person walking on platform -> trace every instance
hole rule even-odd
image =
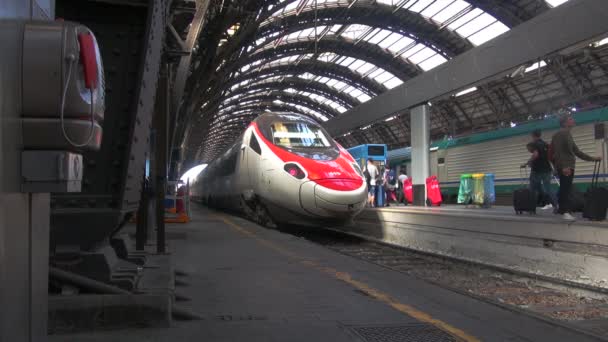
[[[540,200],[546,205],[541,209],[545,210],[553,208],[557,209],[557,200],[555,195],[551,189],[552,169],[548,156],[549,145],[541,139],[542,132],[538,128],[532,132],[532,142],[526,146],[532,155],[527,164],[522,165],[522,167],[531,166],[530,181],[530,190],[537,194],[537,204]]]
[[[377,179],[379,175],[379,172],[377,168],[373,163],[372,159],[370,158],[367,162],[366,170],[369,174],[370,179],[369,183],[368,192],[368,203],[370,207],[374,207],[376,190],[377,184]]]
[[[560,182],[559,196],[558,200],[559,204],[559,212],[565,220],[572,220],[576,219],[571,214],[571,208],[570,197],[575,170],[576,156],[587,161],[600,161],[602,157],[591,157],[580,150],[574,141],[570,131],[576,124],[574,119],[570,114],[565,114],[560,117],[559,121],[561,129],[552,138],[549,155],[559,176]]]
[[[397,202],[396,194],[397,182],[398,181],[394,170],[390,168],[390,166],[387,162],[387,167],[384,174],[384,184],[386,196],[385,206],[390,206],[390,202]]]

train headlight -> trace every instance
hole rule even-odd
[[[294,177],[298,179],[302,179],[305,178],[305,174],[303,170],[297,165],[292,163],[288,163],[284,165],[284,170],[289,174]]]
[[[364,177],[364,175],[362,171],[357,163],[352,163],[352,166],[353,168],[357,173],[358,174],[362,177]]]

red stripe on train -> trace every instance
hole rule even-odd
[[[287,151],[275,145],[266,139],[255,122],[250,125],[252,125],[258,137],[283,163],[296,162],[303,166],[308,174],[308,178],[320,185],[333,190],[344,191],[350,191],[358,189],[363,185],[363,179],[353,168],[352,163],[355,162],[348,152],[342,146],[338,145],[340,153],[339,157],[331,161],[326,161],[309,159]]]

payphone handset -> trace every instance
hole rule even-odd
[[[94,34],[86,27],[77,23],[65,21],[28,21],[23,24],[22,97],[22,115],[25,125],[38,133],[28,134],[29,149],[65,149],[82,148],[92,150],[100,149],[102,129],[98,122],[103,121],[105,108],[105,93],[103,69],[99,48]]]
[[[78,51],[78,60],[73,52],[66,51],[67,74],[62,94],[60,113],[61,126],[63,135],[67,142],[74,147],[83,147],[89,145],[95,134],[95,92],[98,88],[98,74],[100,67],[97,56],[97,44],[94,36],[89,30],[81,26],[73,27],[74,32],[68,27],[67,39],[74,38],[76,42],[75,46]],[[90,96],[90,111],[89,115],[90,123],[89,132],[85,141],[80,143],[74,141],[69,136],[65,127],[65,114],[66,108],[65,103],[68,93],[73,71],[79,64],[82,71],[82,76],[78,78],[84,82],[84,88],[88,89]]]

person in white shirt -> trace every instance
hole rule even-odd
[[[378,168],[373,164],[373,162],[371,158],[367,160],[367,172],[369,173],[370,179],[370,185],[368,189],[368,202],[370,207],[374,207],[375,196],[377,187]]]

